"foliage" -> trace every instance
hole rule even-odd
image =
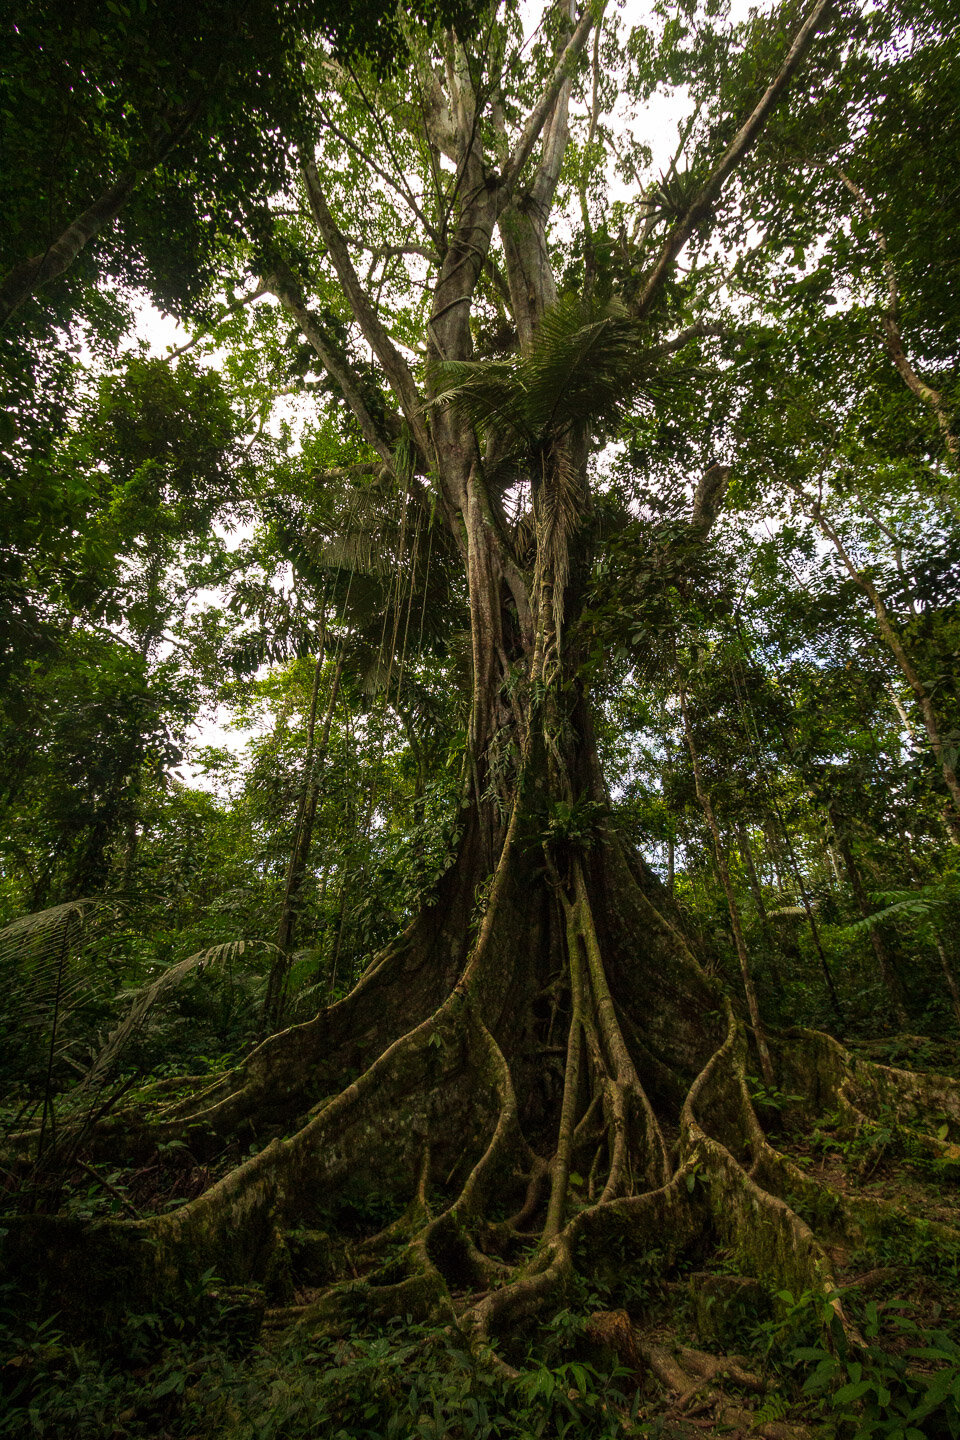
[[[166,1186],[178,1157],[160,1149],[138,1170],[88,1162],[77,1139],[124,1096],[139,1116],[160,1113],[184,1073],[216,1085],[272,1026],[309,1020],[350,991],[383,948],[426,917],[465,848],[494,844],[524,786],[526,880],[557,908],[558,863],[589,876],[613,844],[642,852],[644,894],[741,1004],[752,971],[763,1022],[884,1038],[876,1057],[951,1070],[960,1014],[956,849],[960,631],[955,166],[960,24],[943,0],[838,5],[781,102],[710,202],[697,199],[781,61],[797,5],[735,19],[711,0],[598,16],[592,46],[553,75],[567,23],[556,9],[528,36],[519,7],[197,3],[79,6],[63,26],[49,3],[7,5],[0,96],[5,125],[3,271],[53,251],[58,235],[112,186],[125,194],[74,261],[11,311],[0,344],[8,413],[0,422],[0,1030],[4,1125],[23,1147],[4,1182],[14,1206],[82,1219],[181,1204],[239,1158],[240,1142]],[[8,1339],[6,1433],[73,1434],[504,1436],[659,1433],[611,1356],[583,1358],[591,1306],[656,1310],[663,1253],[644,1264],[613,1246],[589,1287],[506,1339],[519,1382],[442,1330],[412,1323],[258,1349],[247,1359],[192,1317],[140,1315],[105,1364],[46,1321]],[[958,1432],[958,1351],[945,1321],[867,1302],[856,1354],[817,1296],[780,1294],[781,1314],[746,1338],[829,1434],[897,1440]],[[898,1164],[911,1182],[954,1180],[957,1163],[881,1110],[852,1137],[825,1123],[809,1143],[808,1164],[843,1162],[851,1188],[866,1192]],[[555,1093],[570,991],[547,981],[531,1015],[521,1098]],[[345,1179],[324,1221],[341,1233],[400,1218]],[[654,165],[646,105],[667,90],[686,108],[674,158]],[[539,137],[507,191],[511,156],[542,96],[567,88],[570,114]],[[157,303],[192,328],[176,353],[153,355],[138,331],[145,304]],[[768,1077],[747,1090],[761,1121],[790,1135],[798,1094]],[[464,942],[479,947],[495,878],[478,860]],[[873,1246],[929,1269],[932,1242],[914,1229]],[[682,258],[648,302],[646,287],[683,226]],[[586,1166],[568,1175],[573,1210],[595,1183]],[[700,1162],[686,1173],[692,1205],[707,1188]],[[477,282],[467,298],[452,293],[470,264]],[[478,162],[450,159],[468,136]],[[567,933],[591,941],[578,908]]]

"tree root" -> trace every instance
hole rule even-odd
[[[81,1222],[41,1215],[14,1217],[7,1240],[7,1264],[22,1285],[42,1292],[46,1307],[79,1312],[87,1326],[102,1312],[181,1295],[212,1269],[228,1285],[260,1284],[276,1307],[269,1322],[333,1330],[405,1315],[455,1328],[473,1350],[511,1376],[510,1336],[526,1321],[563,1305],[579,1275],[642,1268],[653,1252],[664,1269],[702,1241],[724,1246],[746,1275],[772,1293],[815,1294],[828,1336],[839,1322],[850,1346],[862,1343],[846,1312],[828,1247],[906,1228],[917,1242],[960,1241],[950,1227],[909,1219],[889,1204],[830,1190],[769,1143],[751,1099],[748,1081],[749,1038],[743,1024],[662,913],[653,921],[655,881],[639,885],[616,846],[553,868],[548,886],[519,842],[515,810],[476,939],[466,955],[468,871],[447,887],[453,918],[432,909],[371,967],[351,995],[316,1019],[270,1038],[237,1071],[171,1102],[152,1135],[183,1135],[202,1150],[208,1134],[275,1132],[269,1143],[179,1210],[132,1221]],[[805,1115],[834,1111],[853,1130],[892,1110],[904,1125],[943,1124],[960,1137],[960,1085],[855,1059],[831,1037],[801,1032],[770,1040],[780,1086],[802,1096]],[[636,1373],[657,1377],[678,1416],[702,1404],[722,1423],[747,1427],[751,1415],[724,1394],[724,1384],[759,1392],[761,1380],[739,1359],[641,1337],[622,1311],[595,1314],[588,1327]],[[332,1240],[344,1192],[358,1175],[383,1204],[350,1240]],[[804,1430],[776,1421],[757,1431],[773,1440],[798,1440]],[[693,1006],[701,1019],[667,1024],[666,1002]],[[927,1154],[950,1160],[957,1141],[930,1135]],[[534,962],[518,961],[517,937],[539,936]],[[529,1062],[546,1048],[562,1063],[549,1074]],[[534,1001],[550,996],[550,1017],[537,1018]],[[648,1025],[638,1019],[646,1002],[654,1012]]]
[[[733,1402],[724,1392],[724,1384],[732,1384],[739,1389],[761,1394],[768,1390],[764,1378],[748,1368],[743,1358],[733,1355],[716,1355],[677,1343],[671,1346],[647,1337],[637,1330],[626,1311],[597,1312],[589,1317],[585,1332],[588,1339],[614,1352],[641,1386],[648,1375],[652,1376],[672,1398],[667,1414],[669,1418],[689,1417],[706,1409],[722,1426],[743,1429],[744,1433],[770,1440],[804,1440],[809,1433],[807,1427],[776,1421],[757,1421],[756,1415]]]

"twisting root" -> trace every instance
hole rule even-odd
[[[674,1399],[667,1415],[679,1417],[709,1410],[725,1429],[740,1429],[763,1440],[805,1440],[810,1433],[806,1427],[776,1421],[758,1422],[755,1415],[730,1401],[723,1391],[724,1381],[755,1393],[762,1393],[767,1387],[762,1377],[747,1369],[741,1358],[736,1356],[717,1356],[683,1345],[671,1347],[649,1340],[638,1332],[625,1311],[595,1313],[590,1317],[586,1332],[590,1339],[611,1349],[641,1383],[646,1374],[651,1374]]]
[[[271,1318],[336,1329],[397,1314],[454,1326],[475,1351],[510,1377],[509,1331],[520,1322],[562,1303],[574,1279],[617,1256],[626,1272],[650,1262],[670,1266],[694,1243],[719,1241],[769,1290],[822,1295],[824,1316],[861,1343],[842,1305],[833,1266],[820,1237],[851,1244],[904,1216],[867,1197],[839,1195],[803,1171],[768,1141],[748,1091],[748,1033],[680,937],[666,901],[660,914],[653,877],[641,883],[612,841],[587,855],[565,853],[563,870],[548,854],[548,885],[521,845],[517,802],[474,944],[467,946],[477,876],[465,867],[446,914],[434,909],[370,967],[352,995],[313,1021],[271,1038],[236,1072],[170,1103],[158,1133],[196,1138],[262,1122],[269,1133],[292,1121],[292,1133],[270,1143],[178,1211],[137,1221],[106,1221],[92,1227],[34,1215],[12,1225],[7,1247],[19,1276],[40,1276],[55,1309],[85,1297],[92,1309],[176,1293],[211,1267],[228,1283],[260,1282],[283,1307]],[[960,1138],[960,1085],[860,1061],[829,1037],[807,1032],[773,1041],[780,1086],[804,1094],[808,1114],[834,1111],[852,1132],[893,1107],[901,1122],[948,1124],[950,1139],[909,1131],[934,1157],[955,1158]],[[756,1378],[739,1360],[641,1335],[623,1313],[589,1322],[612,1333],[632,1370],[658,1378],[678,1415],[707,1404],[719,1422],[747,1427],[749,1417],[723,1393],[723,1382],[754,1390]],[[342,1184],[366,1169],[394,1206],[391,1218],[357,1241],[332,1243],[324,1230]],[[331,1255],[303,1265],[295,1292],[296,1247],[306,1232]],[[526,1062],[545,1049],[562,1059],[562,1086]],[[770,1422],[759,1434],[796,1440],[798,1428]],[[926,1226],[928,1237],[956,1238],[946,1227]],[[720,1037],[713,1017],[722,1004],[727,1022]],[[534,960],[517,951],[533,935]]]

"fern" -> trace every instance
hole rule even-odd
[[[208,947],[170,966],[151,982],[121,996],[132,1002],[123,1020],[110,1033],[86,1074],[72,1093],[75,1097],[99,1089],[113,1070],[124,1051],[143,1027],[149,1013],[162,994],[179,983],[193,971],[228,965],[254,944],[273,951],[277,948],[268,942],[237,940]]]
[[[3,1003],[6,1031],[44,1052],[48,1076],[52,1063],[62,1058],[76,1044],[70,1024],[80,1007],[105,994],[105,976],[95,965],[79,963],[84,946],[99,932],[104,917],[114,912],[104,901],[78,899],[18,918],[0,931],[0,969],[5,997]]]
[[[845,934],[853,935],[873,928],[889,919],[897,917],[909,918],[917,921],[922,929],[930,929],[941,918],[944,911],[954,912],[960,899],[960,873],[949,872],[937,880],[914,889],[879,892],[879,899],[885,902],[880,909],[867,916],[852,922],[843,929]]]

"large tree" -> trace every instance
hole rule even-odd
[[[960,1124],[960,1095],[953,1083],[857,1062],[828,1035],[763,1036],[756,1007],[724,992],[661,881],[611,824],[591,687],[598,638],[594,562],[616,520],[599,484],[599,458],[621,419],[672,408],[689,419],[687,512],[663,544],[693,574],[723,504],[736,433],[702,410],[694,388],[704,372],[722,399],[726,356],[746,322],[728,297],[741,269],[746,307],[756,248],[777,248],[800,200],[781,175],[827,123],[834,154],[869,130],[870,100],[854,51],[877,55],[910,19],[836,13],[820,0],[729,29],[672,19],[660,35],[639,28],[630,38],[625,84],[643,101],[664,72],[690,85],[697,107],[684,154],[658,183],[614,207],[599,197],[601,160],[616,138],[603,120],[617,48],[602,11],[551,5],[525,54],[514,17],[491,12],[470,46],[453,34],[408,33],[409,73],[386,81],[313,51],[322,127],[310,146],[295,136],[298,185],[274,203],[272,233],[252,237],[237,258],[290,319],[349,416],[344,432],[396,485],[407,512],[442,525],[445,554],[460,565],[470,606],[471,699],[455,858],[419,914],[335,1006],[266,1040],[243,1065],[139,1123],[139,1144],[180,1137],[201,1153],[231,1137],[272,1136],[269,1144],[174,1214],[92,1227],[77,1251],[55,1245],[60,1277],[93,1276],[86,1293],[103,1304],[119,1265],[148,1288],[213,1268],[229,1281],[263,1280],[283,1291],[290,1230],[315,1227],[356,1177],[375,1172],[396,1213],[361,1246],[363,1275],[343,1276],[322,1244],[301,1249],[300,1278],[315,1283],[312,1319],[391,1313],[446,1317],[478,1345],[557,1297],[575,1272],[612,1247],[673,1257],[711,1226],[748,1274],[796,1291],[835,1292],[829,1252],[798,1211],[827,1218],[826,1234],[855,1236],[866,1222],[859,1202],[825,1191],[768,1142],[747,1086],[755,1055],[809,1111],[841,1110],[854,1128],[886,1103]],[[658,651],[685,698],[689,666],[662,613],[646,630],[638,592],[638,622],[628,627],[635,655]],[[39,1222],[26,1220],[13,1232],[14,1253],[35,1257]],[[629,177],[642,156],[626,141],[619,158]]]

